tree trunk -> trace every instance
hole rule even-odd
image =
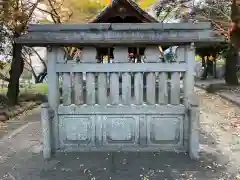
[[[237,70],[236,63],[237,65],[238,57],[238,49],[231,45],[230,46],[226,57],[225,74],[225,80],[226,84],[231,85],[238,85]]]
[[[11,65],[11,70],[9,71],[10,79],[8,86],[8,90],[7,95],[10,105],[14,105],[18,103],[19,87],[19,79],[23,71],[24,66],[24,62],[21,54],[22,50],[22,45],[16,44],[14,41],[13,45],[13,49],[12,56],[13,54]],[[15,37],[17,37],[16,35]]]
[[[240,13],[239,8],[236,3],[236,0],[232,0],[231,11],[231,19],[233,24],[234,24],[230,31],[229,32],[230,40],[229,47],[226,58],[225,73],[225,78],[226,84],[233,85],[238,85],[237,70],[238,55],[239,43],[239,29],[237,25],[238,25],[239,18],[238,17]]]

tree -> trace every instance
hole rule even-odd
[[[222,56],[225,57],[226,62],[225,65],[225,82],[230,85],[237,85],[238,83],[237,72],[237,67],[236,67],[238,59],[237,51],[239,51],[231,44],[233,44],[228,30],[229,30],[229,25],[231,21],[231,17],[232,7],[231,0],[219,0],[217,1],[213,0],[209,0],[205,2],[204,3],[200,2],[193,8],[192,14],[194,15],[194,19],[200,21],[210,21],[216,33],[225,37],[226,41],[229,42],[228,46],[223,47]]]
[[[237,71],[238,53],[238,48],[239,46],[235,43],[240,41],[239,40],[239,35],[236,30],[236,26],[237,22],[234,18],[239,14],[235,1],[236,0],[230,1],[232,0],[217,0],[219,1],[213,0],[209,0],[201,4],[200,2],[193,8],[194,18],[201,21],[201,20],[210,21],[215,31],[216,32],[220,35],[224,36],[227,42],[229,42],[228,46],[225,48],[224,46],[224,50],[222,54],[226,61],[225,66],[225,82],[230,85],[237,85],[238,83]],[[233,26],[229,32],[229,24],[232,24]],[[234,35],[232,34],[236,34],[236,36]]]
[[[174,20],[184,20],[187,13],[192,6],[191,0],[161,0],[155,5],[156,15],[159,19],[162,22],[166,22]]]
[[[211,53],[217,53],[222,55],[226,59],[225,74],[225,79],[226,83],[230,85],[234,85],[238,84],[237,72],[237,68],[236,66],[238,58],[237,52],[238,50],[234,45],[232,36],[229,32],[229,25],[233,18],[232,19],[233,14],[237,15],[238,12],[236,6],[231,0],[212,0],[198,1],[193,4],[190,0],[183,1],[177,2],[179,0],[171,0],[171,7],[177,6],[174,4],[179,4],[176,12],[176,8],[172,8],[171,14],[172,13],[177,15],[173,17],[182,21],[188,21],[190,20],[194,22],[202,21],[206,21],[211,22],[214,31],[219,35],[225,37],[226,41],[229,42],[228,47],[220,45],[216,48],[207,48],[209,51],[205,49],[198,52],[203,56],[208,55],[208,52],[213,50],[215,51]],[[184,13],[179,13],[178,11],[184,7],[187,11],[186,12],[182,11]],[[237,23],[236,20],[232,21],[236,23],[232,23],[234,27],[231,29],[235,29]],[[235,36],[235,41],[239,42],[238,35]],[[162,0],[161,3],[165,3]]]
[[[45,0],[44,3],[47,7],[45,9],[41,8],[37,8],[41,11],[48,15],[47,19],[46,19],[41,22],[50,23],[84,23],[88,22],[93,18],[105,7],[109,4],[108,0],[101,0],[97,1],[87,0],[80,0],[82,1],[76,0],[59,0],[61,1],[55,0]]]
[[[240,9],[239,11],[240,5],[239,0],[232,0],[231,9],[231,26],[229,30],[229,37],[230,41],[228,54],[227,55],[226,72],[226,76],[225,78],[227,83],[231,85],[237,85],[238,83],[237,73],[237,69],[236,65],[238,61],[239,55],[238,56],[240,44]]]
[[[17,102],[19,91],[19,79],[23,71],[24,65],[24,61],[22,55],[22,51],[23,47],[20,45],[15,43],[14,39],[19,37],[20,35],[26,31],[28,24],[32,19],[33,14],[36,8],[40,2],[42,0],[37,0],[34,2],[30,0],[7,0],[9,1],[5,1],[4,5],[1,9],[4,15],[3,16],[2,15],[0,20],[3,25],[7,30],[10,38],[7,40],[9,40],[12,47],[11,50],[12,59],[11,62],[11,69],[9,72],[10,79],[9,80],[7,96],[10,104],[16,104]]]
[[[5,32],[8,34],[4,35],[7,39],[6,43],[1,43],[1,45],[6,44],[12,47],[8,49],[10,49],[11,61],[11,69],[9,72],[9,78],[5,80],[9,81],[7,96],[11,104],[16,104],[18,99],[19,89],[19,79],[23,71],[24,67],[32,72],[37,82],[41,81],[46,74],[47,70],[46,69],[45,63],[42,59],[43,64],[45,67],[42,73],[40,73],[40,76],[36,76],[31,65],[30,54],[35,53],[33,49],[32,50],[15,43],[14,39],[17,38],[26,32],[29,23],[34,22],[35,16],[34,12],[39,11],[47,17],[40,22],[47,22],[59,24],[64,23],[75,23],[86,22],[92,19],[97,14],[105,7],[110,3],[109,0],[101,0],[97,1],[87,0],[33,0],[1,0],[4,2],[0,8],[1,18],[0,16],[0,21],[5,30],[3,32],[1,29],[1,33]],[[71,48],[66,48],[66,51],[69,56],[73,58],[79,53],[79,49],[70,47]],[[148,0],[149,5],[154,1]],[[146,2],[144,6],[147,7]],[[4,76],[0,76],[0,78]]]
[[[24,61],[29,62],[28,53],[36,53],[33,49],[30,51],[21,45],[15,43],[14,39],[25,33],[29,23],[33,22],[35,13],[41,3],[43,3],[43,0],[34,0],[36,1],[28,0],[6,0],[1,7],[2,16],[0,17],[0,21],[2,25],[1,33],[6,32],[5,36],[6,40],[7,38],[6,43],[1,43],[1,45],[8,45],[10,50],[11,60],[11,68],[9,72],[9,79],[5,79],[9,81],[7,96],[10,104],[17,104],[18,97],[19,91],[19,79],[23,71],[24,67]],[[52,0],[51,3],[50,9],[51,7],[53,13],[56,8],[57,4],[61,4],[60,0]],[[57,19],[60,15],[45,11],[52,15]],[[6,51],[5,54],[9,54]]]
[[[81,0],[83,1],[75,0],[69,0],[68,3],[69,3],[68,6],[72,11],[73,13],[70,19],[69,20],[70,23],[85,23],[90,21],[103,9],[109,4],[106,0],[95,1],[87,0]]]

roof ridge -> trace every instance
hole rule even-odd
[[[135,1],[131,0],[112,0],[112,2],[106,7],[94,18],[90,21],[90,23],[94,23],[104,15],[108,10],[109,9],[118,4],[119,3],[125,3],[123,2],[127,3],[140,14],[146,18],[149,22],[160,22],[157,19],[152,16],[147,12],[140,7]]]

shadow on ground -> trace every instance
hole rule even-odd
[[[17,179],[32,180],[106,180],[110,179],[115,180],[235,180],[236,178],[234,174],[230,173],[227,168],[229,162],[228,157],[217,151],[214,138],[202,132],[200,140],[202,145],[208,147],[201,152],[200,160],[194,161],[189,159],[188,154],[171,152],[145,153],[120,152],[112,153],[97,153],[93,152],[83,153],[57,153],[50,161],[44,161],[42,155],[38,153],[32,153],[35,151],[24,152],[21,157],[22,161],[15,162],[10,163],[15,165],[9,172],[5,171],[5,176],[3,180]],[[5,167],[6,170],[10,168]]]
[[[193,161],[189,159],[187,154],[165,153],[91,153],[76,153],[66,154],[60,153],[62,154],[57,154],[55,158],[48,162],[43,162],[43,168],[37,168],[36,163],[43,157],[40,155],[34,155],[29,161],[25,162],[29,167],[24,174],[21,173],[17,176],[26,177],[22,179],[60,180],[105,180],[109,179],[118,180],[136,180],[140,179],[145,180],[195,180],[193,179],[201,180],[205,179],[210,180],[221,179],[227,179],[232,180],[235,178],[228,173],[227,173],[224,166],[219,166],[216,162],[216,158],[209,154],[202,153],[200,161]],[[19,174],[20,171],[16,169]]]
[[[182,153],[168,153],[164,152],[154,153],[126,153],[120,152],[118,153],[68,153],[70,154],[59,153],[49,161],[43,161],[42,154],[31,154],[30,158],[25,160],[9,173],[9,180],[15,177],[15,179],[34,180],[106,180],[110,179],[115,180],[188,180],[234,180],[236,177],[228,172],[224,164],[219,165],[217,157],[205,152],[201,152],[201,158],[197,161],[193,161],[189,159],[188,154]]]

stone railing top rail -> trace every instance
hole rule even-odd
[[[101,24],[95,23],[97,24],[91,23],[93,24],[71,25],[29,25],[28,33],[16,39],[16,43],[18,43],[30,46],[46,46],[50,45],[65,46],[73,45],[74,46],[98,46],[105,45],[109,46],[120,45],[126,45],[130,46],[143,45],[143,46],[150,45],[161,45],[166,44],[173,45],[177,45],[194,42],[195,43],[203,43],[207,44],[223,42],[225,40],[221,37],[216,35],[211,29],[210,23],[199,23],[195,24],[189,23],[144,23],[140,24],[136,23],[128,24],[109,24],[105,23]]]
[[[136,30],[141,31],[141,30],[145,31],[154,30],[158,31],[175,30],[183,31],[186,30],[210,30],[211,28],[211,24],[207,22],[202,22],[200,23],[194,23],[196,24],[190,23],[100,23],[78,24],[70,24],[66,25],[62,24],[33,24],[29,26],[28,31],[29,32],[51,32],[68,31],[72,32],[73,31],[77,32],[82,31],[104,31],[111,30],[115,31]]]

